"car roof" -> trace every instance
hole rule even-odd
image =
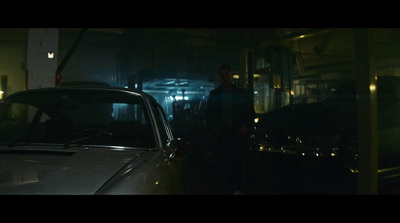
[[[36,92],[53,91],[64,90],[68,89],[72,90],[74,89],[83,90],[88,89],[86,90],[115,91],[130,93],[133,93],[138,94],[144,97],[153,103],[157,103],[157,102],[154,97],[145,92],[140,90],[124,88],[120,87],[108,86],[74,86],[70,85],[72,86],[65,86],[49,87],[41,88],[29,89],[21,91],[19,91],[9,95],[6,99],[7,101],[7,98],[11,98],[14,96],[22,94],[26,94],[30,92]]]

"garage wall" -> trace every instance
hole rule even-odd
[[[27,29],[19,28],[0,28],[0,76],[7,76],[7,94],[11,94],[15,92],[20,91],[25,89],[26,80],[26,63],[27,41]]]

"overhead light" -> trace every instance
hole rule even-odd
[[[48,57],[49,59],[53,59],[54,57],[54,52],[48,52]]]
[[[371,92],[376,90],[376,85],[375,84],[371,84],[369,87],[369,88]]]
[[[239,74],[234,74],[232,75],[233,79],[239,79],[239,77],[240,79]],[[258,78],[262,75],[258,74],[253,74],[254,79],[255,78]]]
[[[299,32],[295,32],[291,34],[287,35],[286,35],[285,39],[289,39],[294,40],[302,39],[317,35],[318,34],[322,34],[326,33],[330,31],[330,29],[309,29],[311,30],[307,30]]]

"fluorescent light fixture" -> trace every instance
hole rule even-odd
[[[53,59],[54,57],[54,52],[48,52],[48,57],[49,59]]]

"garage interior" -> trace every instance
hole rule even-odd
[[[254,106],[256,113],[261,114],[287,105],[322,100],[339,85],[350,79],[355,79],[368,88],[374,84],[375,76],[400,76],[400,29],[300,28],[119,28],[59,28],[55,29],[41,28],[1,28],[0,33],[0,68],[2,97],[29,88],[52,86],[70,82],[99,82],[114,86],[142,90],[152,95],[164,108],[170,120],[174,120],[172,102],[182,100],[206,100],[210,91],[218,85],[217,72],[219,66],[226,64],[232,66],[236,85],[254,91]],[[366,106],[361,109],[368,114],[362,122],[371,128],[359,132],[365,154],[359,156],[364,160],[360,169],[358,190],[360,194],[376,194],[377,189],[376,162],[377,126],[373,92],[360,90],[357,92],[368,97]]]

